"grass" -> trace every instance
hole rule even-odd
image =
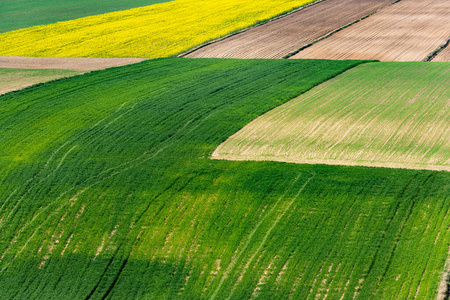
[[[311,299],[316,297],[398,299],[430,299],[436,295],[448,249],[449,174],[442,172],[420,171],[314,165],[301,165],[272,162],[243,162],[210,160],[209,156],[219,144],[254,118],[322,82],[359,63],[348,61],[323,61],[175,59],[149,61],[130,66],[105,70],[54,82],[0,97],[0,168],[5,171],[0,173],[0,298],[31,299],[72,299],[76,298],[109,299],[209,299],[276,298]]]
[[[409,168],[415,169],[450,170],[450,134],[448,127],[450,116],[447,108],[450,97],[449,81],[450,64],[444,63],[375,63],[362,65],[345,73],[274,110],[257,119],[235,135],[217,149],[214,155],[218,158],[246,160],[271,160],[304,163],[318,163]]]
[[[65,77],[76,75],[82,73],[82,72],[66,70],[42,69],[22,69],[0,68],[0,94],[3,94],[12,91],[24,88],[32,85],[49,81]]]
[[[92,57],[131,57],[154,58],[174,56],[201,44],[282,14],[312,2],[314,0],[283,0],[274,2],[269,0],[245,1],[231,0],[221,1],[219,6],[216,2],[205,0],[179,0],[149,6],[94,16],[53,24],[29,28],[0,34],[0,55],[7,56]]]
[[[142,6],[146,6],[157,3],[167,2],[169,0],[144,0],[122,1],[118,0],[104,1],[93,1],[81,0],[76,2],[69,0],[57,0],[59,1],[45,0],[34,1],[26,0],[16,0],[12,1],[2,1],[0,4],[0,12],[1,16],[0,27],[0,32],[5,32],[34,26],[54,23],[89,16],[134,8]]]

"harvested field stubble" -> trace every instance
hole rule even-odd
[[[370,17],[347,28],[303,50],[290,58],[355,59],[365,59],[387,61],[419,61],[423,60],[450,36],[450,0],[404,0],[383,9]]]
[[[243,32],[213,43],[188,54],[184,56],[196,58],[203,57],[232,58],[281,58],[333,31],[376,11],[392,2],[392,0],[326,0],[310,6],[276,20],[274,20],[263,25],[255,27]]]
[[[217,1],[203,0],[177,0],[175,1],[100,15],[47,25],[28,28],[0,34],[0,55],[9,56],[72,57],[122,57],[155,58],[173,56],[181,53],[210,40],[215,39],[233,32],[264,21],[313,1],[314,0],[256,0],[252,1],[230,0]]]
[[[237,160],[268,160],[303,163],[311,163],[355,165],[438,170],[450,170],[450,112],[448,108],[450,104],[450,63],[374,63],[359,66],[256,119],[217,148],[213,155],[214,158]]]

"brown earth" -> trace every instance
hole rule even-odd
[[[141,62],[146,59],[140,58],[93,58],[67,57],[29,57],[7,56],[0,56],[0,68],[36,69],[57,69],[81,71],[86,71],[95,70]]]
[[[185,55],[185,57],[199,58],[203,57],[222,58],[281,58],[318,39],[340,28],[364,17],[390,4],[394,0],[325,0],[292,13],[280,18],[205,46]]]
[[[422,61],[432,52],[445,42],[450,35],[450,0],[403,0],[393,5],[385,8],[374,15],[343,30],[305,49],[292,57],[302,59],[366,59],[386,61]]]
[[[446,48],[445,48],[440,52],[439,53],[432,61],[435,62],[450,62],[450,45],[447,45]]]

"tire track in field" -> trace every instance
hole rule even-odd
[[[154,158],[183,137],[191,133],[201,125],[205,121],[214,115],[218,112],[217,108],[221,107],[222,105],[209,110],[210,114],[203,118],[199,123],[194,126],[187,132],[177,139],[169,143],[162,147],[153,154],[149,155],[152,149],[143,153],[142,155],[135,159],[130,161],[108,169],[101,172],[94,177],[98,177],[107,172],[111,172],[110,174],[79,190],[69,198],[69,200],[64,202],[60,206],[47,216],[47,218],[42,222],[38,226],[24,244],[23,246],[8,263],[7,262],[1,270],[0,268],[0,274],[6,269],[19,254],[23,252],[28,244],[39,230],[46,223],[64,207],[68,205],[70,201],[70,199],[78,197],[84,193],[87,190],[101,183],[106,180],[126,171],[127,171],[135,166],[139,163],[143,163]],[[17,239],[24,230],[34,222],[37,218],[54,204],[71,191],[76,188],[72,187],[62,193],[53,201],[34,215],[32,219],[23,226],[19,232],[13,239],[13,241]],[[192,123],[199,119],[203,115],[198,115],[189,120],[179,129],[175,133],[171,135],[164,141],[159,144],[162,144],[175,138],[175,137]],[[133,164],[119,171],[115,170],[128,164]],[[85,179],[85,183],[93,178]],[[11,248],[7,248],[3,255]]]
[[[50,163],[53,159],[56,154],[66,146],[74,141],[85,133],[89,132],[91,131],[101,123],[111,116],[112,115],[109,115],[104,118],[100,120],[91,127],[83,131],[79,134],[68,141],[67,141],[52,153],[42,168],[37,174],[30,178],[24,183],[18,187],[12,192],[10,194],[3,203],[1,207],[0,206],[0,211],[3,210],[3,209],[6,204],[15,193],[21,188],[27,185],[28,184],[43,172],[46,170]],[[124,105],[128,103],[126,102],[125,102],[115,111],[112,114],[116,113],[121,110]],[[35,184],[27,190],[23,196],[35,185],[40,183],[41,181],[40,182]],[[64,157],[67,156],[67,152],[64,156]],[[0,220],[0,226],[2,222]],[[46,177],[50,176],[51,172],[50,174]],[[61,161],[60,164],[62,163]]]
[[[273,212],[278,206],[281,201],[285,196],[297,182],[302,174],[300,173],[294,180],[272,207],[259,222],[255,225],[254,229],[250,232],[243,246],[237,255],[233,258],[231,260],[226,270],[225,270],[217,287],[214,291],[210,299],[215,299],[223,284],[225,280],[226,280],[238,261],[250,244],[252,240],[254,235],[259,228],[270,214],[271,216]],[[248,261],[251,262],[259,251],[262,249],[272,231],[284,215],[289,209],[303,190],[307,185],[314,177],[316,173],[312,173],[310,177],[306,181],[298,191],[281,214],[275,220],[271,225],[264,236],[257,249]],[[230,299],[233,294],[235,287],[234,287],[227,299]],[[242,274],[244,274],[246,270],[244,270]]]

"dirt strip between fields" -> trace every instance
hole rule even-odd
[[[212,58],[281,58],[314,41],[344,26],[354,22],[380,9],[389,5],[394,0],[325,0],[297,11],[275,20],[202,47],[184,56],[186,57],[197,58],[207,57]]]
[[[376,14],[308,47],[292,57],[299,59],[333,59],[337,60],[348,59],[363,59],[387,61],[421,61],[446,41],[450,35],[450,0],[403,0],[381,10]]]
[[[111,67],[121,66],[140,62],[146,59],[140,58],[96,58],[74,57],[30,57],[8,56],[0,56],[0,68],[36,69],[58,69],[80,71],[89,71],[103,69]]]

